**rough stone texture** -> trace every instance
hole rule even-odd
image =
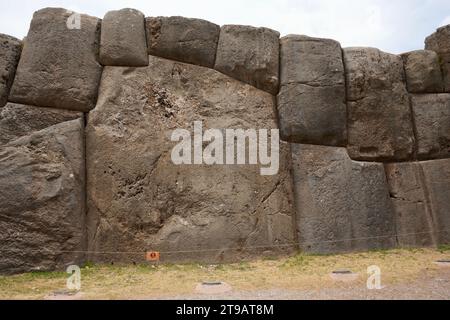
[[[407,87],[408,91],[412,93],[439,93],[443,92],[443,79],[438,56],[435,51],[427,50],[418,50],[410,52],[401,55],[403,59],[405,71]]]
[[[257,28],[249,26],[233,25],[226,25],[221,28],[215,64],[215,69],[223,73],[275,95],[278,93],[279,79],[279,32],[266,28]]]
[[[147,44],[145,26],[145,18],[142,12],[132,9],[127,8],[119,10],[106,12],[101,24],[100,50],[99,57],[100,63],[104,65],[121,66],[144,66],[148,65],[148,61]]]
[[[0,33],[0,107],[4,106],[7,102],[8,97],[11,85],[12,85],[17,65],[19,61],[20,55],[22,49],[22,45],[21,41],[13,37]]]
[[[417,152],[419,159],[450,158],[450,94],[427,94],[423,95],[411,95],[411,101],[416,130],[417,148]]]
[[[347,142],[347,123],[344,68],[342,58],[342,51],[339,43],[333,40],[314,38],[296,35],[289,35],[281,39],[280,60],[281,73],[280,71],[281,85],[277,104],[281,136],[283,140],[300,143],[336,146],[345,146]]]
[[[386,165],[386,171],[390,187],[391,198],[394,205],[398,238],[400,246],[424,246],[450,243],[450,159],[445,159],[420,162],[392,164]]]
[[[80,29],[67,29],[67,23],[72,14],[64,9],[54,8],[45,8],[34,13],[29,32],[26,39],[10,95],[10,101],[20,103],[39,106],[61,108],[80,111],[88,111],[95,106],[98,84],[101,76],[102,66],[96,61],[98,54],[98,45],[100,29],[100,20],[90,16],[80,14]]]
[[[367,250],[387,248],[396,247],[394,216],[383,165],[378,163],[369,163],[352,161],[348,156],[345,148],[292,144],[293,173],[299,244],[304,251],[315,253],[334,253],[359,250]]]
[[[83,125],[82,120],[78,119],[58,124],[15,140],[0,148],[0,231],[0,273],[25,272],[35,270],[52,270],[70,264],[81,264],[84,255],[73,251],[85,250],[85,241],[83,236],[85,211],[84,210],[84,164]]]
[[[444,84],[444,88],[445,92],[450,92],[450,25],[448,25],[437,29],[437,31],[425,39],[425,49],[434,51],[438,54],[440,62],[443,75]]]
[[[280,148],[280,171],[275,176],[260,176],[259,165],[179,165],[173,165],[170,152],[176,143],[170,141],[172,130],[179,128],[191,130],[193,121],[202,120],[205,128],[277,128],[273,96],[211,69],[150,56],[149,66],[145,68],[130,68],[106,67],[103,74],[97,107],[89,114],[87,129],[87,145],[88,217],[89,246],[91,251],[99,252],[88,259],[95,261],[119,260],[123,261],[142,260],[144,251],[161,251],[161,261],[219,261],[234,260],[270,250],[274,253],[290,250],[295,242],[294,221],[292,205],[289,146],[283,142]],[[134,254],[106,255],[99,253],[112,251],[138,252]]]
[[[146,24],[148,43],[148,50],[149,54],[165,58],[197,65],[213,68],[214,64],[218,40],[219,39],[220,27],[213,23],[200,19],[195,19],[176,16],[170,17],[152,17],[146,18]]]
[[[83,114],[80,112],[50,108],[37,107],[11,103],[7,103],[4,107],[0,109],[0,145],[3,145],[20,137],[29,135],[33,132],[38,131],[59,123],[83,117]]]
[[[408,95],[404,81],[404,75],[403,62],[400,56],[385,53],[373,48],[345,48],[344,53],[344,61],[346,69],[347,84],[348,132],[348,151],[351,158],[356,160],[381,161],[404,160],[411,158],[414,147],[414,139],[411,114]]]

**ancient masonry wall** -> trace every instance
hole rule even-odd
[[[396,56],[373,48],[342,48],[337,41],[297,35],[282,37],[275,30],[235,25],[218,26],[205,20],[177,17],[146,17],[132,8],[108,12],[103,19],[71,13],[64,9],[46,8],[34,14],[27,37],[23,41],[0,34],[0,272],[8,273],[52,269],[85,262],[144,262],[146,250],[160,251],[162,261],[227,261],[292,252],[299,249],[317,254],[400,247],[436,246],[450,243],[450,26],[442,27],[425,40],[426,48]],[[258,166],[176,166],[170,160],[170,132],[176,128],[188,128],[196,120],[202,120],[205,128],[279,128],[281,137],[279,174],[274,176],[260,176]]]

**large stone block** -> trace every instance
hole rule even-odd
[[[144,66],[148,65],[148,61],[147,44],[145,26],[145,17],[140,11],[128,8],[119,10],[106,12],[101,24],[101,32],[99,60],[101,64],[115,66]]]
[[[418,50],[410,52],[401,55],[403,59],[405,71],[407,87],[408,91],[412,93],[439,93],[443,92],[443,81],[441,69],[438,56],[435,51],[427,50]]]
[[[7,102],[8,97],[11,85],[12,85],[17,65],[18,64],[22,47],[21,41],[13,37],[4,34],[0,34],[0,107],[4,106]]]
[[[291,35],[281,38],[280,60],[281,66],[281,85],[277,100],[280,130],[282,139],[290,142],[336,146],[345,146],[347,141],[347,122],[344,68],[342,58],[342,51],[339,43],[333,40],[314,38],[303,36]]]
[[[4,107],[0,109],[0,145],[3,145],[20,137],[29,135],[34,132],[44,129],[62,122],[73,120],[79,118],[83,118],[83,114],[79,112],[59,109],[30,106],[12,103],[7,103]]]
[[[426,38],[425,43],[425,49],[434,51],[438,54],[440,62],[443,75],[444,87],[445,92],[450,92],[450,25],[448,25],[437,29],[435,33]]]
[[[227,75],[275,95],[278,93],[279,79],[279,32],[266,28],[257,28],[249,26],[233,25],[226,25],[221,28],[215,64],[215,69]]]
[[[387,164],[386,171],[390,188],[391,197],[394,207],[398,241],[401,246],[426,246],[450,243],[450,159],[436,160],[422,162]]]
[[[412,95],[411,100],[416,129],[416,136],[418,149],[417,152],[419,159],[446,158],[450,158],[450,94],[426,94],[424,95]]]
[[[372,161],[377,160],[381,161],[404,160],[411,158],[414,150],[414,138],[411,114],[408,95],[404,81],[404,73],[402,57],[385,53],[373,48],[345,48],[344,53],[344,61],[346,68],[347,85],[348,131],[348,151],[351,159]]]
[[[271,129],[277,127],[273,96],[211,69],[150,56],[148,68],[105,67],[103,74],[97,107],[89,114],[87,129],[88,223],[90,251],[99,252],[89,258],[94,261],[141,261],[144,257],[143,253],[148,250],[160,251],[162,261],[216,261],[235,260],[270,250],[274,253],[291,250],[295,241],[291,186],[289,146],[283,142],[280,147],[280,168],[277,175],[261,177],[259,165],[175,165],[171,159],[171,152],[176,143],[170,140],[174,129],[192,130],[193,121],[202,120],[204,129],[213,128]],[[116,252],[138,252],[134,254],[102,255],[100,252]]]
[[[72,264],[80,264],[85,257],[80,251],[86,250],[84,234],[85,213],[84,208],[84,189],[85,183],[84,162],[83,125],[82,118],[61,123],[19,138],[0,148],[0,256],[0,273],[13,273],[56,269]]]
[[[396,247],[394,216],[383,165],[378,163],[357,162],[350,159],[345,148],[292,144],[292,159],[298,232],[298,240],[301,248],[308,252],[325,254],[359,250],[366,250],[390,248]]]
[[[197,65],[213,68],[220,31],[220,26],[202,19],[195,19],[176,16],[170,17],[152,17],[146,18],[146,26],[148,42],[148,50],[149,54],[165,58]]]
[[[29,32],[25,42],[10,95],[10,101],[26,104],[47,107],[61,108],[80,111],[88,111],[95,106],[98,86],[101,75],[102,67],[97,61],[100,30],[100,20],[94,17],[83,15],[77,15],[64,9],[56,8],[45,8],[34,13]]]

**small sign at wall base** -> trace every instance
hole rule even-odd
[[[152,251],[148,251],[150,252],[146,252],[146,260],[149,261],[159,261],[160,259],[160,252]]]

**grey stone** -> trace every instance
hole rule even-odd
[[[443,92],[443,79],[438,56],[434,51],[426,50],[418,50],[410,52],[401,55],[403,59],[405,71],[407,87],[408,91],[412,93],[439,93]]]
[[[79,119],[58,124],[15,140],[0,148],[0,231],[0,273],[13,273],[59,269],[71,264],[81,265],[85,256],[79,252],[87,249],[84,234],[85,213],[84,208],[84,189],[85,183],[84,164],[83,121]]]
[[[325,254],[361,250],[367,250],[391,248],[396,247],[394,216],[384,169],[382,164],[352,161],[348,156],[345,148],[292,144],[293,174],[299,243],[301,248],[307,252]]]
[[[290,35],[281,39],[280,59],[281,65],[281,85],[277,100],[280,130],[282,139],[290,142],[336,146],[345,146],[347,141],[347,123],[344,68],[342,58],[342,51],[339,43],[333,40],[314,38],[303,36]]]
[[[121,10],[111,11],[106,13],[101,23],[101,30],[99,60],[102,65],[118,66],[134,66],[136,67],[148,65],[148,61],[147,44],[145,26],[145,16],[139,11],[134,9],[126,8]]]
[[[275,95],[278,93],[279,79],[279,32],[266,28],[257,28],[249,26],[235,25],[226,25],[221,28],[215,64],[215,69],[227,75]]]
[[[34,13],[29,32],[27,36],[17,70],[15,78],[10,94],[10,101],[24,104],[48,107],[61,108],[79,111],[88,111],[94,107],[96,101],[98,85],[101,75],[102,67],[97,61],[100,30],[100,19],[85,15],[80,15],[80,29],[76,28],[77,16],[67,10],[58,8],[45,8]]]
[[[288,35],[280,39],[280,57],[281,61],[280,68],[280,85],[295,83],[305,84],[313,86],[345,86],[344,68],[341,47],[338,41],[329,39],[315,38],[302,35]]]
[[[426,94],[422,95],[412,95],[411,101],[416,131],[416,136],[418,149],[417,152],[419,159],[426,160],[436,158],[450,158],[450,94]]]
[[[7,103],[4,107],[0,109],[0,145],[3,145],[20,137],[29,135],[34,132],[41,130],[59,123],[72,120],[79,118],[83,118],[83,113],[79,112],[59,109],[30,106],[12,103]]]
[[[12,85],[17,65],[19,61],[20,55],[22,49],[22,45],[21,41],[13,37],[4,34],[0,34],[0,107],[4,106],[7,102],[8,97],[11,85]]]
[[[271,129],[277,127],[273,96],[211,69],[150,56],[148,67],[140,68],[105,67],[100,88],[97,107],[89,114],[87,129],[87,172],[89,249],[94,252],[139,252],[134,255],[112,255],[92,254],[88,259],[97,261],[143,261],[145,251],[161,251],[161,261],[234,261],[270,250],[274,253],[293,252],[295,240],[289,146],[285,143],[280,144],[280,169],[276,176],[260,176],[260,165],[174,165],[171,159],[171,152],[176,143],[169,140],[173,130],[183,128],[191,131],[193,121],[202,120],[204,129],[213,128]]]
[[[200,19],[195,19],[176,16],[170,17],[152,17],[146,18],[146,24],[148,43],[148,50],[149,54],[165,58],[197,65],[213,68],[214,64],[218,40],[219,39],[220,27],[213,23]]]
[[[404,81],[404,75],[403,62],[400,56],[385,53],[373,48],[345,48],[344,53],[344,61],[346,70],[348,125],[348,151],[351,158],[356,160],[379,161],[385,161],[406,160],[412,158],[414,147],[414,138],[411,114],[408,95]]]
[[[390,187],[391,196],[394,207],[398,241],[401,246],[408,247],[426,246],[444,244],[450,244],[450,159],[420,162],[388,164],[386,166],[386,172]]]
[[[425,43],[425,49],[434,51],[438,54],[442,72],[443,74],[444,87],[444,91],[450,93],[450,25],[448,25],[437,29],[435,33],[426,38]]]

